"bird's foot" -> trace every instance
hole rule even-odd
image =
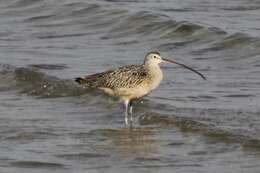
[[[134,122],[130,121],[129,128],[131,131],[133,128],[133,123]]]
[[[125,120],[125,126],[128,126],[129,121],[128,123],[128,117],[126,115]]]
[[[130,120],[127,118],[125,118],[125,128],[127,128],[132,129],[133,127],[133,122],[134,122],[132,117],[131,116]]]
[[[134,121],[134,120],[131,114],[130,119],[130,124],[132,125]]]

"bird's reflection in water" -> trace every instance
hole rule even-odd
[[[113,155],[116,154],[127,157],[148,157],[152,154],[157,152],[157,145],[158,141],[156,141],[156,129],[151,127],[144,127],[140,128],[136,128],[128,129],[130,128],[112,129],[102,129],[94,130],[96,135],[102,136],[106,146],[103,147],[108,148],[109,148],[109,152],[113,152]]]

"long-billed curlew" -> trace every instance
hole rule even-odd
[[[116,69],[110,70],[103,72],[82,77],[76,78],[75,81],[87,87],[93,88],[97,88],[102,90],[110,95],[118,97],[124,102],[125,110],[125,124],[128,125],[128,117],[130,113],[130,119],[131,125],[133,120],[132,115],[132,100],[145,96],[159,85],[163,77],[163,75],[159,65],[160,63],[164,62],[177,64],[190,70],[198,74],[204,79],[206,79],[201,73],[183,64],[179,63],[175,61],[162,58],[158,52],[149,52],[145,57],[143,64],[139,65],[132,65],[120,67]]]

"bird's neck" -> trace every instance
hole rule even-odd
[[[160,83],[163,77],[162,72],[160,68],[159,64],[144,64],[144,68],[145,68],[149,76],[148,79],[149,86],[150,90],[152,90],[156,88]]]
[[[161,70],[159,64],[149,63],[145,63],[144,65],[145,69],[149,72],[148,73],[154,74],[153,73],[161,72]]]
[[[161,80],[162,78],[162,72],[160,67],[159,64],[150,64],[146,63],[148,64],[144,64],[144,66],[147,71],[149,75],[152,79]]]

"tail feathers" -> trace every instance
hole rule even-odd
[[[75,78],[75,80],[76,82],[85,86],[93,88],[97,88],[99,85],[99,80],[97,80],[97,77],[92,75],[88,76]]]
[[[82,84],[86,83],[86,80],[84,78],[80,77],[76,78],[75,77],[75,81],[80,84]]]

